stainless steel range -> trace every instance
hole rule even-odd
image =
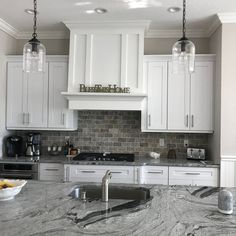
[[[126,153],[107,153],[109,152],[102,153],[93,153],[87,152],[89,153],[84,152],[79,154],[73,158],[73,161],[102,161],[107,162],[105,161],[123,162],[134,162],[134,158],[135,156],[134,154]]]

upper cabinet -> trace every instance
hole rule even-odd
[[[77,129],[77,123],[76,114],[72,111],[68,110],[67,100],[60,94],[67,86],[67,75],[68,59],[64,56],[48,56],[46,65],[46,72],[42,74],[43,73],[26,74],[22,72],[22,57],[18,56],[9,56],[7,64],[7,114],[6,125],[7,129],[27,129],[44,130],[48,129],[55,130],[73,130]]]
[[[148,96],[147,103],[144,105],[142,117],[142,131],[165,132],[185,132],[208,133],[213,133],[213,87],[214,65],[215,56],[211,55],[196,55],[195,73],[191,74],[173,74],[172,71],[171,56],[146,56],[144,64],[144,75],[147,79],[147,86]]]
[[[161,61],[155,60],[157,61],[145,61],[144,66],[144,76],[145,80],[148,80],[147,89],[148,93],[147,102],[147,114],[141,114],[147,119],[144,123],[147,123],[147,128],[150,130],[167,130],[167,82],[168,76],[167,72],[168,64],[166,61]]]

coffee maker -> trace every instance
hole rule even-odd
[[[23,139],[22,137],[15,135],[13,136],[11,136],[7,137],[6,142],[6,155],[9,157],[17,157],[22,155]]]
[[[32,157],[35,156],[40,156],[41,152],[40,153],[41,138],[41,134],[39,133],[30,133],[27,135],[26,150],[26,156]]]

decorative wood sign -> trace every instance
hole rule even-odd
[[[100,84],[95,84],[95,86],[93,87],[85,86],[85,84],[80,84],[80,92],[86,92],[103,93],[130,93],[130,88],[128,87],[119,87],[115,84],[116,85],[109,85],[106,87],[104,87]]]

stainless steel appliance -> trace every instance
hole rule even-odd
[[[187,159],[196,160],[205,160],[205,149],[191,148],[187,148]]]
[[[38,178],[38,163],[32,162],[34,163],[14,163],[8,162],[6,163],[0,163],[0,178],[17,179],[28,179],[37,180]]]
[[[22,155],[23,139],[22,137],[18,136],[14,135],[16,136],[11,136],[7,137],[6,142],[6,155],[9,157],[17,157]]]
[[[124,161],[129,162],[134,162],[134,154],[120,153],[107,153],[109,152],[101,153],[89,153],[84,152],[79,154],[73,158],[73,161],[116,161],[120,162]]]
[[[35,156],[40,156],[41,152],[40,153],[41,138],[41,134],[39,133],[29,133],[27,137],[26,150],[25,155],[30,157]]]

